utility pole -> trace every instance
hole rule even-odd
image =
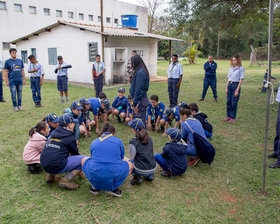
[[[101,42],[102,54],[102,58],[103,62],[105,61],[104,52],[104,36],[103,32],[104,33],[103,18],[103,0],[100,0],[100,4],[101,18]]]

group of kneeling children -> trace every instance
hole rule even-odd
[[[139,185],[144,180],[152,181],[158,164],[162,169],[161,175],[167,177],[183,175],[187,168],[187,156],[191,157],[189,165],[194,166],[199,160],[195,146],[192,132],[194,131],[204,138],[211,139],[213,128],[207,120],[207,115],[199,111],[197,104],[193,103],[188,105],[183,102],[173,108],[166,108],[156,95],[151,95],[145,122],[138,118],[133,119],[131,106],[132,102],[131,97],[125,97],[125,88],[120,88],[116,97],[111,105],[105,94],[101,93],[98,98],[82,99],[78,102],[73,102],[70,107],[64,110],[63,115],[59,117],[55,114],[49,114],[29,131],[29,140],[24,149],[23,159],[30,173],[41,173],[42,169],[47,173],[45,182],[49,184],[57,180],[60,187],[72,190],[78,188],[78,184],[74,181],[75,177],[83,172],[91,184],[89,191],[97,195],[103,190],[114,196],[121,197],[122,191],[118,188],[132,172],[133,178],[129,181],[133,185]],[[110,114],[112,114],[111,121],[116,117],[119,122],[127,122],[135,136],[129,142],[130,159],[124,157],[125,152],[123,142],[116,136],[116,131],[113,125],[108,122]],[[79,135],[89,136],[93,127],[95,126],[98,138],[93,141],[90,148],[91,157],[79,154]],[[153,140],[147,133],[153,130],[163,132],[163,136],[167,135],[170,141],[164,146],[161,154],[157,153],[154,156]],[[101,130],[99,130],[99,123],[102,119],[104,123]],[[94,116],[94,120],[90,120],[90,110]],[[173,119],[175,123],[174,128],[168,128],[168,125],[172,126]],[[67,173],[62,178],[55,175]]]

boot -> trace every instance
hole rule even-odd
[[[53,183],[55,179],[55,175],[50,175],[52,174],[47,173],[46,178],[46,183],[51,184],[49,183]]]
[[[62,177],[58,184],[59,187],[64,188],[68,190],[74,190],[78,188],[80,186],[76,183],[75,182],[75,181],[65,177]]]

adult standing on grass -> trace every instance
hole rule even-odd
[[[4,68],[5,70],[5,78],[7,87],[10,87],[11,96],[15,112],[20,111],[18,110],[22,111],[24,109],[21,107],[22,101],[22,86],[25,85],[25,78],[24,65],[22,60],[17,58],[17,51],[15,48],[11,48],[9,51],[11,58],[7,60],[6,60]]]
[[[213,56],[209,56],[208,59],[208,60],[204,65],[205,75],[203,83],[203,91],[201,99],[198,101],[204,101],[207,91],[210,85],[213,93],[213,97],[215,101],[216,103],[217,101],[217,82],[216,73],[217,65],[215,61],[213,60]]]
[[[2,67],[2,62],[0,59],[0,102],[6,102],[3,97],[3,88],[4,74]],[[3,73],[3,77],[2,75]]]
[[[242,84],[244,79],[244,73],[245,71],[243,67],[242,68],[241,57],[238,55],[236,55],[231,58],[230,63],[231,66],[229,70],[227,84],[226,88],[227,102],[227,117],[224,121],[226,122],[235,123],[235,122],[237,111],[238,102],[240,97],[241,87]]]
[[[102,93],[103,85],[103,81],[105,72],[105,68],[104,64],[101,60],[101,56],[100,55],[96,55],[96,60],[93,64],[92,71],[92,76],[94,83],[96,94],[96,98],[98,98],[100,93]]]
[[[134,77],[129,90],[133,100],[133,106],[132,104],[133,114],[133,118],[140,118],[143,122],[145,125],[146,121],[146,112],[148,105],[149,101],[147,95],[147,94],[149,87],[149,73],[147,68],[142,58],[137,54],[131,58],[132,67],[134,71],[135,72]]]
[[[180,85],[182,80],[183,72],[183,66],[178,61],[178,56],[177,54],[173,54],[172,59],[172,63],[169,64],[169,67],[167,72],[168,78],[168,85],[169,99],[170,103],[169,107],[172,108],[178,105],[178,98]]]

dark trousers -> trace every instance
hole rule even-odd
[[[227,97],[227,117],[235,119],[236,118],[238,102],[240,97],[241,89],[240,87],[239,93],[237,97],[234,96],[235,92],[238,86],[238,83],[229,83],[227,89],[228,92]]]
[[[97,99],[99,95],[102,91],[103,87],[103,77],[104,79],[103,75],[100,75],[96,80],[95,78],[94,83],[96,94]]]
[[[3,83],[2,78],[2,74],[0,71],[0,100],[3,100]]]
[[[138,104],[138,112],[136,115],[133,109],[133,119],[135,118],[139,118],[144,122],[142,123],[146,124],[146,112],[148,105],[149,101],[147,95],[144,95],[146,96],[142,98]]]
[[[168,80],[168,90],[169,94],[170,108],[177,106],[178,102],[179,89],[176,85],[178,84],[179,80],[180,79],[176,79],[170,78]]]
[[[277,154],[278,158],[277,162],[280,163],[280,103],[278,109],[278,114],[276,126],[276,136],[274,140],[274,152]]]
[[[34,103],[40,103],[41,101],[41,93],[40,78],[35,79],[31,78],[30,79],[31,85],[32,95]]]
[[[206,95],[207,91],[209,87],[210,86],[212,90],[213,94],[213,97],[216,98],[217,98],[217,81],[216,77],[212,78],[204,78],[203,86],[203,90],[202,97],[204,99]]]

